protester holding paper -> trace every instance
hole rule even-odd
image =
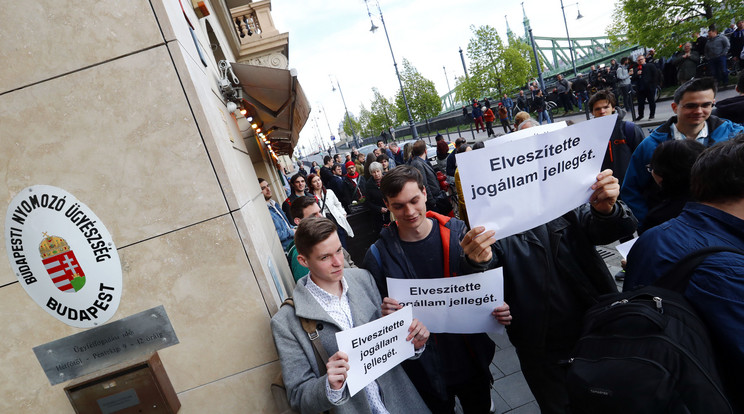
[[[386,277],[402,279],[437,278],[475,273],[486,270],[492,262],[493,231],[486,232],[482,227],[467,231],[463,221],[426,211],[427,189],[418,170],[409,166],[399,166],[382,178],[381,189],[386,205],[398,220],[381,232],[380,238],[366,254],[363,266],[371,272],[382,295],[387,296]],[[429,408],[435,413],[453,413],[456,395],[466,413],[487,413],[491,407],[490,384],[492,379],[489,367],[495,353],[495,345],[486,334],[433,334],[427,350],[418,360],[403,362],[403,366]],[[401,308],[396,300],[385,297],[382,306],[382,314],[389,314]],[[496,308],[494,318],[507,325],[511,319],[507,305]]]
[[[347,373],[351,364],[359,363],[338,349],[335,333],[381,318],[381,297],[370,274],[362,269],[343,269],[342,248],[334,224],[326,218],[311,217],[301,220],[295,236],[295,244],[299,253],[298,258],[302,264],[310,269],[310,274],[299,280],[293,294],[295,306],[283,306],[272,319],[271,324],[274,339],[281,362],[284,381],[291,406],[302,413],[317,413],[333,409],[338,413],[402,413],[428,413],[428,409],[400,366],[396,366],[365,387],[363,391],[351,396],[346,386]],[[309,336],[302,327],[299,317],[316,321],[321,346],[330,356],[325,367],[318,367],[314,349]],[[408,331],[409,335],[405,340],[411,342],[418,357],[424,349],[430,334],[424,325],[414,319]]]
[[[606,244],[633,233],[636,227],[636,221],[629,209],[617,199],[620,188],[611,170],[606,170],[597,175],[589,202],[553,220],[529,230],[498,240],[494,246],[495,255],[494,266],[504,266],[505,301],[510,304],[513,322],[507,329],[511,343],[515,346],[522,370],[543,414],[567,412],[568,396],[565,386],[566,361],[579,336],[583,314],[601,294],[617,292],[617,288],[604,262],[595,249],[595,245]]]

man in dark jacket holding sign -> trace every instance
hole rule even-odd
[[[371,272],[383,297],[382,311],[384,315],[402,308],[396,300],[388,297],[386,277],[402,279],[435,278],[469,274],[486,270],[492,262],[493,231],[487,232],[481,227],[467,231],[463,221],[426,211],[427,192],[420,173],[411,166],[398,166],[382,178],[381,187],[386,206],[398,220],[381,232],[380,238],[367,252],[362,266]],[[489,366],[495,353],[495,345],[486,334],[443,334],[433,334],[426,350],[418,360],[404,362],[403,366],[429,408],[436,413],[453,413],[456,395],[466,413],[487,413],[491,407],[490,390],[491,377]],[[501,324],[508,325],[511,318],[507,304],[493,310],[493,314]]]
[[[515,346],[523,374],[543,414],[567,413],[568,397],[565,384],[566,362],[579,337],[583,314],[601,294],[617,292],[617,288],[604,262],[595,249],[595,245],[606,244],[633,233],[636,227],[636,221],[629,209],[617,199],[620,188],[611,170],[604,170],[597,176],[590,202],[533,229],[498,240],[494,245],[495,259],[491,266],[504,266],[505,301],[510,304],[514,321],[507,329],[511,343]]]

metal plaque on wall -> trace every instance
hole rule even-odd
[[[156,307],[92,329],[32,348],[51,384],[55,385],[120,363],[179,343],[175,333],[163,306]]]

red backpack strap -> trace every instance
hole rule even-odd
[[[446,225],[451,218],[431,211],[426,211],[426,218],[433,218],[438,221],[442,243],[444,260],[444,277],[449,277],[455,275],[450,274],[450,229]]]

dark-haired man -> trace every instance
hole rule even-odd
[[[292,191],[290,195],[282,204],[282,209],[285,214],[290,221],[293,219],[290,208],[292,203],[296,198],[301,197],[305,195],[306,185],[306,181],[303,175],[298,173],[291,177],[290,182],[291,189]]]
[[[276,231],[285,252],[289,249],[292,244],[294,237],[294,227],[286,215],[278,206],[276,202],[272,198],[272,193],[269,182],[262,178],[258,178],[259,185],[265,199],[266,204],[269,211]]]
[[[617,112],[618,116],[608,144],[608,149],[605,155],[602,165],[601,170],[611,169],[621,185],[633,152],[644,138],[642,130],[632,122],[623,120],[626,113],[622,108],[617,108],[615,95],[608,90],[600,90],[589,99],[587,104],[595,118],[607,116]]]
[[[331,179],[333,175],[332,168],[333,164],[333,160],[331,156],[327,155],[323,157],[323,165],[320,170],[320,176],[324,186],[328,188]]]
[[[656,65],[652,63],[646,64],[646,58],[643,54],[637,57],[637,64],[632,75],[633,82],[635,83],[637,88],[638,114],[636,121],[643,119],[644,113],[645,103],[648,102],[650,114],[649,119],[655,118],[656,102],[656,88],[661,82],[661,74]]]
[[[427,189],[418,170],[410,166],[400,166],[383,176],[380,189],[386,206],[398,220],[381,232],[380,238],[366,253],[363,267],[371,272],[383,297],[383,315],[401,308],[396,299],[388,297],[386,277],[411,279],[420,278],[435,278],[468,274],[486,270],[492,259],[491,247],[493,231],[486,232],[480,227],[468,231],[462,221],[426,211]],[[419,360],[404,362],[403,366],[430,409],[436,413],[453,413],[455,395],[459,398],[465,413],[487,413],[491,405],[490,394],[491,375],[489,367],[494,355],[495,345],[486,334],[435,334],[427,350]],[[501,324],[508,324],[511,319],[507,304],[494,310],[494,315]]]
[[[454,143],[455,149],[451,152],[447,158],[446,165],[446,175],[454,178],[455,172],[457,167],[456,160],[455,156],[460,146],[466,143],[466,139],[462,137],[458,137]]]
[[[687,204],[679,216],[647,231],[637,241],[628,257],[627,273],[624,290],[630,290],[640,285],[648,285],[665,273],[682,258],[693,251],[706,247],[723,246],[744,250],[744,178],[741,173],[744,169],[744,133],[728,141],[717,144],[703,152],[692,167],[691,176],[691,195],[697,202]],[[719,367],[728,396],[737,413],[744,409],[744,399],[741,391],[744,385],[741,374],[744,369],[744,275],[744,255],[726,252],[711,254],[695,269],[685,293],[710,330]]]
[[[293,292],[294,306],[283,306],[271,319],[272,332],[281,363],[284,381],[291,406],[298,412],[315,413],[332,410],[339,414],[371,413],[375,414],[394,413],[425,413],[429,411],[399,365],[366,386],[362,392],[350,397],[346,382],[350,362],[347,354],[338,350],[335,333],[381,318],[381,297],[369,272],[362,269],[344,269],[343,264],[343,250],[334,224],[327,218],[309,217],[301,222],[296,233],[296,245],[300,262],[311,270],[309,274],[299,280]],[[325,365],[325,374],[321,375],[310,338],[303,328],[299,318],[317,321],[315,334],[319,336],[321,346],[330,356]],[[407,340],[412,342],[417,356],[421,355],[430,334],[423,324],[414,319],[409,329]]]
[[[441,189],[435,171],[427,159],[427,147],[425,141],[419,139],[413,145],[410,166],[416,168],[420,173],[423,179],[424,185],[426,189],[426,208],[441,214],[448,214],[452,209],[450,202],[446,195]]]
[[[626,173],[621,192],[621,198],[631,208],[641,227],[649,209],[658,203],[658,189],[646,167],[656,147],[663,141],[674,139],[694,139],[707,146],[727,140],[735,135],[744,131],[744,127],[711,115],[715,100],[717,88],[715,80],[708,77],[693,79],[680,86],[674,93],[674,100],[671,106],[676,115],[654,130],[636,149],[632,157]]]

